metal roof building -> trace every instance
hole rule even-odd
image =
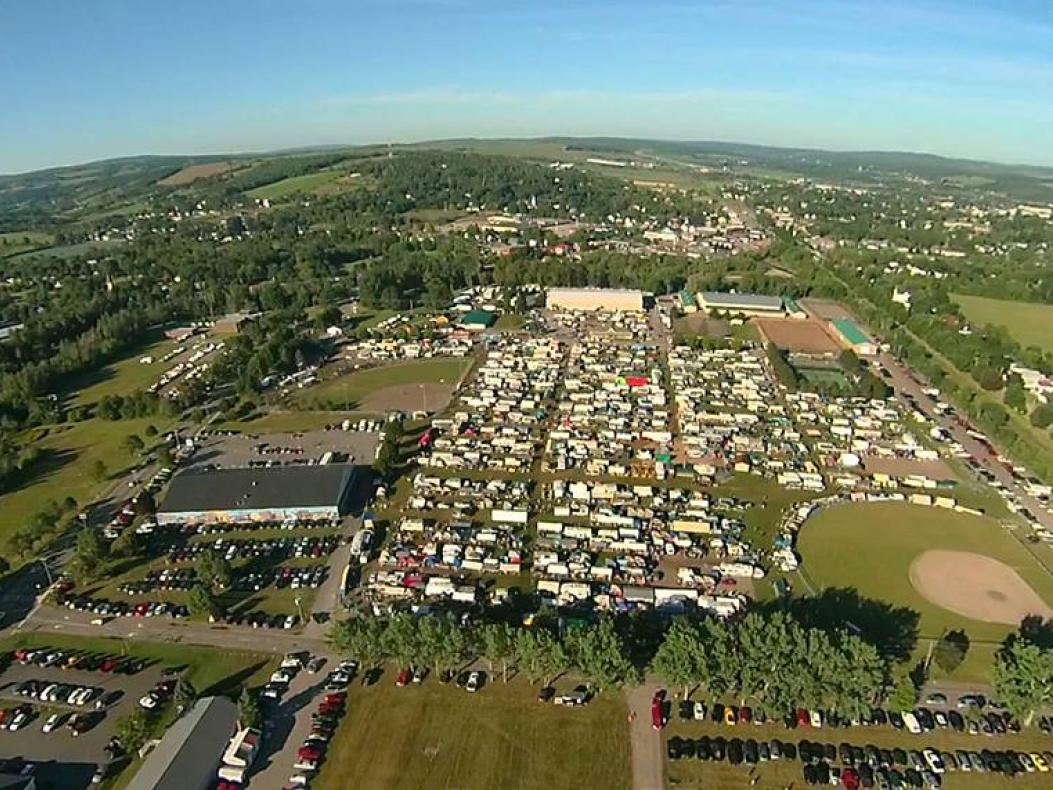
[[[201,699],[186,713],[169,727],[160,741],[149,754],[129,784],[126,790],[205,790],[214,786],[220,761],[230,739],[234,733],[238,715],[238,705],[224,697],[207,697]]]
[[[174,477],[168,492],[156,515],[159,524],[184,523],[266,521],[272,520],[337,518],[345,513],[357,467],[352,464],[320,464],[250,468],[246,467],[198,470],[190,469]]]
[[[707,291],[698,294],[700,305],[708,311],[718,310],[737,313],[770,315],[784,313],[784,302],[782,297],[757,294],[739,293],[731,293]]]

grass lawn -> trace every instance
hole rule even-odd
[[[176,364],[183,356],[161,363],[161,357],[179,344],[168,340],[158,340],[147,344],[125,358],[105,366],[73,381],[68,389],[75,393],[70,397],[69,405],[74,407],[91,406],[108,395],[128,394],[138,390],[145,390],[160,378],[161,374]],[[143,364],[138,360],[150,355],[155,360],[149,364]]]
[[[920,736],[905,734],[888,726],[837,730],[821,729],[787,730],[781,724],[743,727],[727,727],[708,722],[682,722],[675,720],[663,732],[663,742],[673,736],[697,738],[702,736],[762,740],[778,739],[796,744],[803,739],[837,745],[844,742],[861,747],[870,744],[883,748],[921,749],[931,747],[944,751],[950,750],[1013,749],[1019,751],[1045,751],[1051,747],[1050,737],[1035,731],[991,739],[940,730]],[[754,787],[760,790],[784,790],[789,787],[805,787],[800,760],[769,762],[756,766],[752,773],[758,781],[751,786],[751,766],[702,761],[692,758],[665,760],[667,785],[671,788],[719,788],[723,790]],[[1024,774],[1011,779],[999,774],[954,772],[944,775],[944,786],[949,790],[977,788],[1037,788],[1049,786],[1048,774]]]
[[[1053,305],[1046,304],[997,299],[958,294],[953,294],[952,298],[958,305],[967,319],[978,326],[994,325],[1004,327],[1015,340],[1025,347],[1034,345],[1045,351],[1053,351]]]
[[[430,383],[440,383],[454,385],[460,377],[472,364],[473,357],[458,358],[438,358],[404,362],[356,371],[349,374],[333,377],[303,391],[300,397],[302,402],[352,407],[372,392],[386,387]]]
[[[536,702],[536,688],[517,678],[506,686],[499,679],[472,696],[455,686],[442,686],[432,677],[419,687],[396,689],[390,667],[377,684],[366,689],[356,682],[348,691],[348,712],[333,741],[318,782],[311,786],[326,790],[346,787],[475,790],[585,788],[627,789],[630,785],[630,758],[626,707],[618,691],[604,692],[585,708],[575,709]]]
[[[987,667],[981,665],[982,643],[992,644],[1000,641],[1013,629],[1008,626],[971,620],[930,603],[916,591],[909,581],[909,568],[915,557],[929,548],[978,553],[1000,561],[1014,569],[1044,601],[1053,602],[1053,580],[1019,542],[992,520],[935,508],[895,503],[846,504],[828,509],[811,519],[801,531],[798,542],[804,574],[819,588],[854,588],[864,597],[911,609],[919,614],[918,631],[921,638],[938,638],[945,629],[964,628],[978,657],[960,667],[954,676],[967,680],[985,676]]]
[[[43,507],[49,499],[61,500],[67,496],[73,496],[82,507],[112,483],[98,483],[92,476],[92,466],[96,460],[102,460],[112,476],[137,461],[120,445],[127,436],[134,433],[142,437],[147,426],[154,425],[161,433],[171,426],[162,416],[109,422],[99,419],[91,419],[78,423],[50,426],[25,432],[26,441],[35,443],[42,451],[41,459],[29,470],[27,481],[20,488],[0,496],[0,541],[6,541],[12,531]]]
[[[519,329],[524,325],[525,321],[523,316],[512,313],[503,313],[497,320],[493,328],[497,331],[511,331]]]
[[[291,177],[250,190],[246,194],[249,198],[277,200],[285,198],[297,193],[310,192],[344,175],[344,171],[336,170],[328,170],[320,172]]]
[[[48,247],[54,243],[54,238],[51,234],[40,231],[19,231],[7,233],[0,233],[0,259]]]
[[[217,429],[260,434],[293,432],[319,430],[328,425],[339,423],[348,417],[347,413],[342,411],[275,411],[250,416],[248,420],[234,420],[217,423],[212,427]]]

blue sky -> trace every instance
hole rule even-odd
[[[676,0],[579,0],[514,2],[458,0],[169,0],[0,0],[0,108],[0,173],[130,154],[232,152],[321,144],[419,140],[458,136],[617,135],[852,149],[910,150],[1001,161],[1053,165],[1053,1],[931,2],[924,0],[729,0],[699,3]]]

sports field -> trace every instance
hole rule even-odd
[[[938,638],[945,630],[963,628],[976,647],[1001,641],[1014,627],[1004,624],[973,619],[984,614],[984,598],[1012,597],[1014,588],[1001,576],[975,575],[969,588],[975,600],[961,602],[974,616],[968,617],[937,605],[938,595],[932,591],[942,584],[954,585],[953,566],[934,564],[930,554],[920,565],[931,570],[922,586],[933,601],[911,582],[912,567],[917,578],[916,560],[929,551],[957,552],[988,557],[1012,571],[1046,604],[1053,603],[1053,579],[1025,548],[992,519],[935,508],[897,503],[859,503],[834,506],[813,517],[801,530],[798,543],[803,573],[816,588],[855,589],[861,596],[912,610],[918,614],[917,631],[921,639]]]
[[[536,702],[537,689],[517,678],[507,685],[498,680],[483,687],[477,694],[469,694],[454,685],[444,686],[431,677],[421,686],[396,689],[390,667],[376,685],[366,688],[355,682],[348,690],[348,712],[333,741],[318,781],[311,786],[324,790],[351,788],[458,790],[550,790],[586,788],[627,789],[631,781],[627,711],[619,691],[604,692],[584,708],[577,709]],[[560,691],[569,690],[569,683],[561,682]]]
[[[1046,304],[997,299],[958,294],[953,294],[952,298],[959,306],[966,318],[974,324],[982,327],[990,324],[1004,327],[1014,339],[1024,347],[1035,346],[1045,351],[1053,351],[1053,305]]]
[[[308,407],[382,412],[392,410],[410,411],[417,410],[434,411],[444,406],[460,378],[471,366],[473,358],[437,358],[395,363],[336,376],[303,391],[300,397],[301,403]]]

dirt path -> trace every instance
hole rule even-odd
[[[630,725],[632,780],[633,790],[660,790],[664,787],[662,743],[660,734],[651,727],[651,702],[656,686],[652,681],[645,684],[627,689],[625,693],[628,707],[631,713],[635,713],[635,718]]]

